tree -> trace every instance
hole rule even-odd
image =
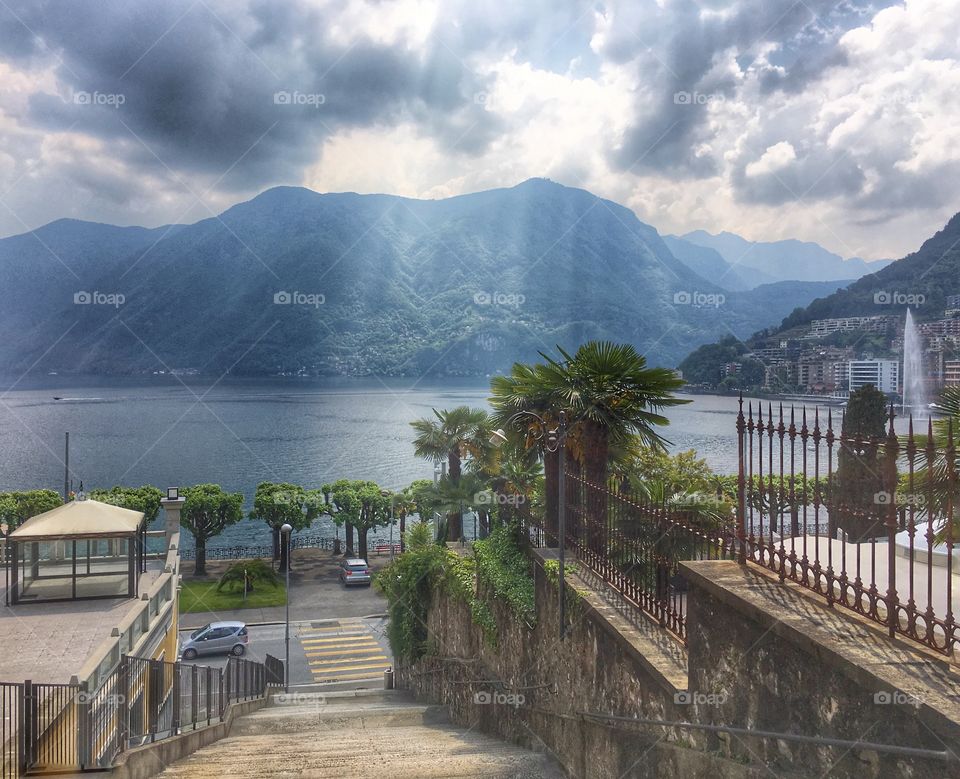
[[[837,527],[842,528],[854,542],[886,535],[882,506],[877,503],[876,495],[884,490],[884,457],[880,447],[885,438],[888,415],[886,396],[872,385],[867,385],[851,393],[842,422],[837,458],[837,466],[831,498],[830,532],[833,536]]]
[[[181,490],[185,501],[181,511],[181,525],[191,532],[195,539],[196,551],[194,575],[201,576],[206,575],[206,544],[208,540],[222,533],[225,528],[238,522],[243,518],[243,506],[244,498],[242,493],[227,493],[217,484],[201,484]]]
[[[357,531],[358,541],[357,555],[364,559],[368,559],[367,534],[371,528],[386,526],[390,521],[390,497],[381,494],[381,489],[375,482],[360,480],[338,480],[332,484],[324,487],[324,492],[329,494],[330,505],[333,509],[330,516],[339,524],[347,523]]]
[[[918,494],[907,497],[916,502],[917,498],[923,496],[921,514],[926,516],[929,511],[936,519],[937,524],[936,543],[945,543],[951,507],[954,514],[949,536],[954,543],[960,536],[960,461],[960,387],[950,387],[945,389],[938,404],[938,410],[946,416],[930,423],[927,435],[917,436],[918,453],[915,461],[923,464],[915,471],[913,484],[906,486]],[[901,442],[902,450],[906,450],[906,442]]]
[[[548,539],[556,539],[558,534],[558,491],[560,468],[559,451],[550,451],[546,444],[546,433],[557,426],[559,409],[555,407],[550,384],[543,376],[544,366],[515,363],[508,376],[496,376],[491,379],[491,404],[494,410],[492,422],[503,428],[507,437],[525,450],[532,451],[543,461],[544,473],[544,527]],[[542,425],[536,418],[544,420]]]
[[[417,434],[414,440],[415,455],[438,463],[446,460],[448,468],[447,476],[454,485],[461,479],[463,460],[470,456],[480,458],[489,447],[489,439],[492,428],[487,413],[482,410],[461,406],[451,410],[433,411],[435,419],[423,418],[410,423]],[[462,537],[462,522],[459,516],[449,514],[450,532],[455,540]]]
[[[53,509],[63,504],[61,496],[52,490],[41,489],[39,490],[0,492],[0,523],[8,526],[7,534],[14,530],[29,518]]]
[[[253,510],[249,514],[249,518],[266,523],[271,530],[273,546],[273,559],[280,561],[279,571],[284,572],[290,563],[288,559],[288,543],[281,543],[281,529],[284,524],[290,524],[294,532],[308,528],[320,509],[316,495],[295,484],[263,482],[256,487]]]
[[[144,485],[140,487],[133,487],[115,486],[109,489],[93,489],[88,492],[88,497],[94,500],[143,513],[148,526],[154,522],[159,513],[163,496],[161,490],[151,485]]]
[[[562,360],[555,360],[543,354],[548,363],[541,374],[555,406],[566,411],[572,421],[577,457],[586,481],[603,488],[607,481],[609,447],[611,439],[635,435],[646,447],[665,448],[667,442],[656,429],[668,425],[670,421],[659,413],[666,408],[691,402],[673,395],[685,383],[673,371],[661,368],[648,368],[644,357],[631,345],[592,341],[583,345],[572,355],[558,347]],[[586,509],[588,523],[598,534],[606,515],[606,492],[601,489],[588,490]],[[599,535],[591,539],[595,546]]]

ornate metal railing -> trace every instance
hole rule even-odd
[[[883,436],[850,435],[837,428],[832,410],[784,409],[741,401],[737,423],[739,447],[738,498],[738,560],[761,566],[822,596],[828,604],[846,608],[885,626],[891,637],[902,635],[949,655],[959,638],[954,613],[954,547],[960,508],[956,434],[949,419],[935,425],[929,419],[922,434],[917,433],[912,419],[906,420],[906,430],[896,433],[894,407],[889,407]]]

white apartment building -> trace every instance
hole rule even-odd
[[[850,392],[853,392],[868,384],[872,384],[880,391],[887,394],[895,394],[899,392],[900,376],[900,363],[895,360],[887,360],[864,359],[860,360],[851,360],[848,364],[847,378]]]

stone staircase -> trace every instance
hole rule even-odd
[[[159,775],[165,779],[229,777],[336,777],[340,779],[438,779],[442,777],[488,777],[504,779],[562,779],[564,773],[546,756],[449,723],[444,707],[417,704],[403,691],[359,690],[352,691],[276,694],[268,706],[235,720],[230,735],[169,766]]]

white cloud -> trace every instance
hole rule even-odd
[[[747,164],[745,170],[746,176],[756,176],[774,173],[785,168],[795,161],[797,157],[793,145],[786,141],[783,141],[768,147],[757,161]]]

